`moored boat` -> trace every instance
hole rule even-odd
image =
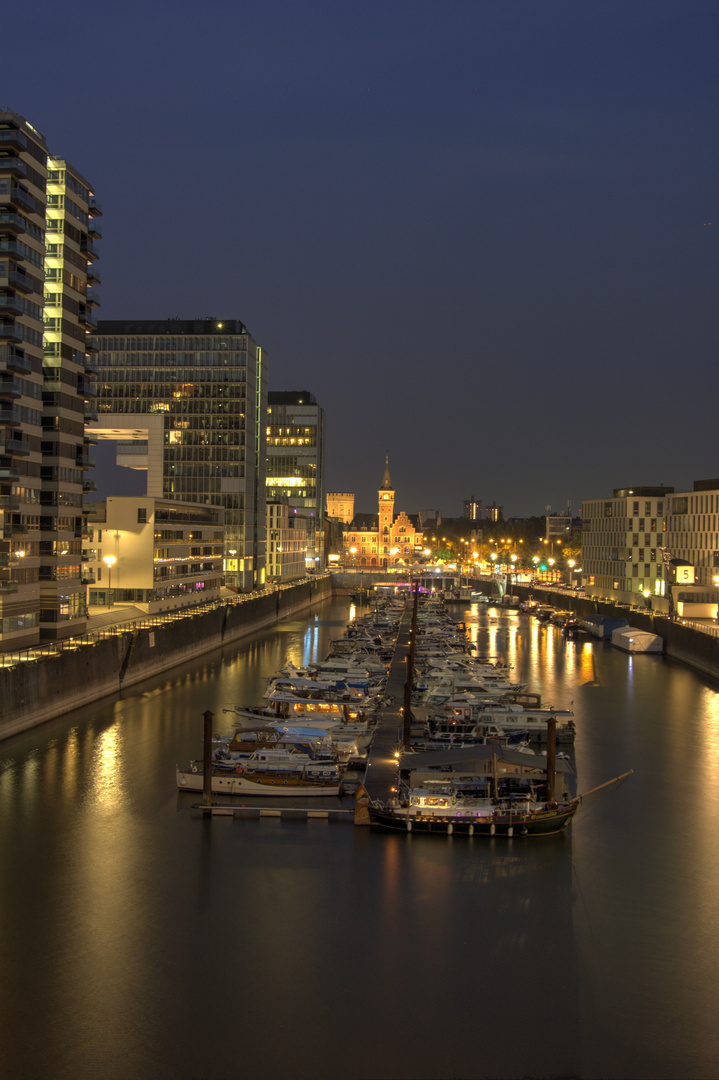
[[[306,769],[295,771],[266,770],[259,768],[246,768],[239,766],[233,771],[212,769],[211,788],[213,794],[234,795],[253,795],[283,797],[339,796],[341,792],[341,781],[339,777],[330,778],[320,775],[311,775]],[[179,790],[202,792],[204,788],[204,778],[202,762],[190,762],[186,769],[176,768],[177,785]]]
[[[546,798],[538,798],[535,791],[507,794],[503,797],[490,798],[485,794],[463,789],[459,783],[455,785],[426,783],[386,802],[364,798],[371,824],[389,829],[446,835],[517,837],[546,836],[561,833],[572,821],[584,798],[631,775],[631,770],[574,798],[553,799],[552,784]]]
[[[410,831],[487,836],[524,836],[551,835],[562,831],[571,821],[580,803],[579,798],[559,803],[552,801],[539,802],[523,799],[494,800],[463,793],[450,787],[439,790],[426,787],[409,791],[405,805],[399,801],[386,803],[369,803],[370,822],[383,827]]]

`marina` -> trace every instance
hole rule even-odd
[[[414,589],[374,598],[374,610],[356,614],[325,660],[300,670],[290,662],[268,679],[263,705],[230,706],[223,709],[237,719],[234,736],[214,736],[215,749],[210,753],[211,713],[205,713],[205,757],[175,770],[178,791],[203,793],[202,813],[232,814],[231,804],[220,809],[212,797],[254,796],[307,799],[355,794],[354,824],[388,829],[507,839],[554,835],[569,827],[585,796],[570,793],[567,781],[573,772],[566,753],[557,753],[558,742],[573,746],[575,733],[571,710],[541,706],[541,695],[510,679],[506,663],[474,657],[465,622],[451,617],[442,598],[420,594],[418,584]],[[633,774],[630,770],[592,790],[602,789]],[[361,666],[361,657],[374,656],[374,671]],[[542,752],[530,747],[531,742],[546,747]],[[308,811],[287,807],[301,817]]]

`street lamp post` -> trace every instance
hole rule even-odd
[[[113,556],[106,556],[102,559],[108,568],[108,606],[113,606],[113,601],[111,585],[111,578],[112,566],[116,563],[116,558]]]

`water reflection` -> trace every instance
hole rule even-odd
[[[478,655],[502,655],[512,666],[512,676],[556,705],[573,708],[577,725],[576,768],[581,791],[633,767],[631,780],[588,801],[568,835],[532,842],[380,834],[346,825],[208,819],[174,788],[175,762],[201,753],[202,713],[209,707],[220,730],[234,724],[222,705],[259,701],[267,678],[287,661],[324,656],[346,623],[347,605],[329,604],[310,618],[294,620],[161,679],[0,744],[0,945],[2,953],[0,1066],[4,1075],[114,1080],[136,1077],[216,1080],[238,1074],[302,1080],[430,1076],[710,1077],[719,1059],[719,937],[716,933],[719,856],[714,834],[719,796],[719,700],[713,683],[662,657],[629,657],[601,642],[565,642],[558,629],[498,608],[462,610]]]

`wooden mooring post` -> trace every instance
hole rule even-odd
[[[210,807],[212,802],[212,734],[214,714],[210,710],[206,710],[203,716],[204,725],[203,752],[203,806]]]

